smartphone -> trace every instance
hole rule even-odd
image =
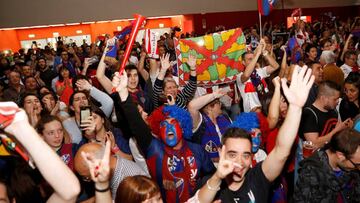
[[[81,125],[83,121],[88,119],[89,116],[91,116],[91,111],[90,106],[84,106],[80,108],[80,123]]]

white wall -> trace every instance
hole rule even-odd
[[[146,16],[159,16],[181,14],[187,14],[234,11],[257,10],[257,0],[0,0],[0,28],[40,25],[45,25],[61,23],[84,22],[91,21],[121,19],[126,18],[132,18],[132,13],[139,13]],[[360,0],[284,0],[285,8],[310,7],[322,7],[339,6],[360,5]],[[277,8],[281,8],[281,4],[282,0],[277,0]],[[353,14],[355,16],[360,14]]]

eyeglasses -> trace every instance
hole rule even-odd
[[[359,169],[360,167],[360,163],[354,163],[351,159],[347,159],[355,166],[355,168]]]

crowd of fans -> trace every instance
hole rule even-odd
[[[173,38],[194,37],[194,33],[183,33],[176,27],[158,40],[159,59],[149,58],[143,45],[135,42],[124,73],[117,72],[124,55],[126,40],[119,40],[116,61],[107,57],[106,52],[110,39],[82,45],[66,44],[59,38],[56,47],[21,49],[16,53],[0,56],[0,116],[1,138],[10,137],[30,159],[26,160],[17,153],[10,150],[10,156],[0,156],[0,202],[138,202],[288,202],[360,202],[360,121],[359,117],[360,79],[360,37],[357,31],[359,17],[345,20],[330,18],[310,23],[299,20],[289,29],[279,24],[265,23],[261,30],[257,25],[243,30],[246,38],[247,50],[241,59],[245,70],[238,74],[236,80],[224,87],[211,87],[211,92],[197,85],[197,56],[190,55],[187,62],[190,75],[186,86],[180,88],[172,76],[176,57]],[[223,26],[218,26],[214,31],[226,30]],[[6,139],[1,139],[4,148]]]

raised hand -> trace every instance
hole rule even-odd
[[[226,95],[229,90],[227,89],[220,88],[216,90],[212,93],[215,100],[216,99],[220,98],[225,95]]]
[[[190,69],[195,69],[196,68],[196,64],[197,56],[195,55],[189,54],[187,63],[190,67]]]
[[[273,78],[272,82],[274,85],[275,89],[278,88],[282,87],[281,86],[280,82],[280,78],[278,75],[277,77]]]
[[[92,86],[88,81],[84,79],[81,79],[77,81],[76,84],[77,88],[81,91],[88,91],[90,90]]]
[[[119,72],[115,72],[115,74],[112,81],[112,85],[114,89],[118,92],[122,91],[123,90],[127,89],[128,79],[127,75],[125,71],[123,71],[123,72],[120,76]]]
[[[221,179],[223,179],[228,175],[233,172],[233,171],[235,167],[233,162],[229,160],[226,160],[225,155],[225,145],[223,145],[220,151],[220,159],[218,165],[218,167],[216,172],[216,176]]]
[[[58,102],[56,103],[54,108],[52,109],[47,109],[51,111],[50,114],[54,116],[56,116],[60,111],[60,101],[56,101]]]
[[[81,155],[85,161],[88,167],[90,172],[91,178],[95,183],[101,183],[108,182],[110,177],[110,146],[111,144],[109,139],[106,143],[105,147],[105,151],[103,156],[102,159],[99,159],[95,158],[93,154],[87,153],[83,151],[82,150]]]
[[[84,120],[82,120],[80,126],[85,132],[86,137],[89,139],[95,139],[96,128],[96,124],[94,120],[93,116],[89,116],[88,119]]]
[[[288,88],[287,84],[287,80],[284,78],[281,79],[283,91],[289,103],[297,106],[301,108],[303,107],[308,97],[309,91],[312,86],[314,82],[315,77],[311,75],[311,70],[306,67],[301,68],[301,69],[300,73],[297,66],[292,74],[291,84]]]
[[[170,67],[171,65],[170,64],[169,57],[170,59],[170,55],[168,52],[167,54],[160,57],[161,67],[160,71],[163,73],[167,73],[166,72]]]
[[[287,46],[285,45],[281,46],[280,48],[283,52],[287,52],[286,51]]]

